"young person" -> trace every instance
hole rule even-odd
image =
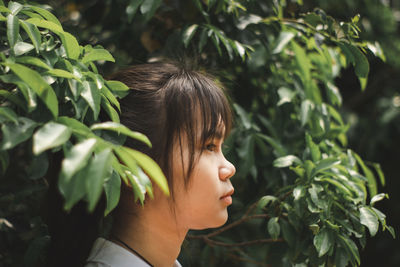
[[[152,143],[152,149],[132,139],[127,140],[126,145],[145,153],[154,159],[161,167],[167,178],[171,194],[167,197],[157,186],[153,186],[154,198],[147,196],[143,207],[134,201],[133,189],[128,185],[122,185],[120,202],[114,213],[112,230],[108,239],[97,238],[86,261],[86,267],[116,267],[181,266],[177,260],[181,245],[189,229],[203,229],[221,226],[228,220],[227,208],[232,202],[233,187],[230,181],[235,172],[235,168],[222,154],[222,145],[231,128],[231,111],[227,100],[221,87],[207,74],[185,68],[174,63],[161,62],[137,65],[116,73],[111,79],[122,81],[130,88],[130,92],[121,102],[121,122],[132,130],[144,133]]]

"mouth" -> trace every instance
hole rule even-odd
[[[220,200],[222,200],[225,204],[229,205],[232,204],[232,198],[231,196],[233,195],[234,191],[233,187],[232,189],[225,194],[221,197],[220,196]]]

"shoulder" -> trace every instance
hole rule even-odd
[[[140,267],[148,267],[148,264],[135,255],[131,253],[127,250],[116,244],[103,238],[98,238],[94,243],[91,251],[86,263],[85,267]]]

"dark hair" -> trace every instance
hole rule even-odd
[[[126,84],[130,89],[129,94],[120,101],[121,107],[121,123],[133,130],[143,133],[149,138],[152,144],[152,149],[133,139],[127,139],[126,145],[145,153],[154,159],[160,166],[166,175],[173,198],[172,159],[172,149],[175,142],[182,142],[182,137],[186,136],[189,152],[189,164],[186,168],[185,185],[189,182],[190,175],[196,162],[195,146],[204,146],[208,139],[222,135],[227,136],[231,128],[231,113],[229,105],[222,88],[213,77],[202,72],[193,70],[179,64],[170,62],[159,62],[133,66],[113,74],[109,79],[118,80]],[[86,212],[86,204],[82,200],[68,212],[63,211],[63,199],[56,189],[57,179],[61,161],[61,155],[57,154],[55,159],[51,164],[50,171],[47,176],[50,184],[46,204],[46,219],[51,237],[51,243],[48,250],[47,266],[83,266],[92,245],[99,232],[104,212],[104,195],[92,215]],[[121,189],[121,198],[133,199],[131,190]],[[125,201],[121,200],[117,210],[123,206]],[[226,129],[223,134],[222,124]]]
[[[185,186],[189,182],[190,176],[196,161],[196,155],[195,150],[196,146],[204,146],[206,141],[218,135],[222,135],[222,124],[225,128],[224,137],[228,135],[232,124],[230,107],[222,88],[213,77],[202,72],[193,70],[179,64],[170,62],[160,62],[137,65],[123,70],[115,74],[111,78],[125,83],[130,89],[130,93],[121,102],[121,123],[133,130],[144,133],[154,145],[150,148],[132,139],[128,140],[126,144],[149,155],[159,164],[167,177],[170,189],[173,190],[172,169],[172,147],[175,142],[182,143],[182,137],[186,137],[189,151],[189,163],[186,167]]]

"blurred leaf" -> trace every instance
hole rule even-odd
[[[388,195],[384,193],[379,193],[381,194],[378,194],[371,198],[370,204],[371,206],[377,202],[378,202],[384,199],[384,198],[388,198]]]
[[[292,165],[294,164],[292,163],[302,164],[301,160],[297,157],[293,155],[289,155],[287,156],[281,157],[274,160],[273,165],[274,167],[281,168],[288,167]]]
[[[277,239],[279,237],[280,231],[280,226],[278,222],[279,217],[272,217],[268,222],[268,232],[271,236],[273,239]]]
[[[196,32],[198,25],[196,24],[194,24],[189,27],[183,32],[183,42],[185,46],[186,47],[187,47],[190,41],[193,37]]]
[[[91,156],[94,149],[97,141],[93,138],[89,138],[75,145],[69,150],[68,150],[62,163],[60,177],[68,183],[72,176],[84,167],[85,167],[87,162]]]
[[[103,190],[104,183],[111,175],[110,169],[111,165],[111,149],[107,148],[102,151],[94,156],[92,160],[90,161],[87,173],[85,180],[86,180],[86,187],[87,197],[89,204],[88,208],[91,213],[94,210]]]
[[[33,136],[33,154],[37,155],[48,149],[56,147],[61,145],[68,141],[71,135],[70,129],[64,125],[53,122],[48,122],[38,130],[37,130]]]
[[[103,186],[104,186],[104,190],[106,194],[106,199],[107,199],[105,212],[104,216],[108,215],[117,205],[119,201],[120,196],[121,180],[116,172],[114,170],[111,175],[105,182]]]
[[[147,19],[150,19],[154,14],[163,1],[161,0],[144,0],[141,6],[140,7],[140,11],[145,15]]]
[[[2,133],[2,139],[0,145],[0,149],[4,150],[8,150],[23,142],[27,140],[31,137],[34,130],[37,125],[37,123],[27,118],[23,117],[18,117],[18,123],[5,123],[1,125]]]
[[[67,71],[60,69],[50,69],[44,74],[49,75],[64,78],[70,79],[74,79],[80,81],[80,79],[78,77],[71,73]]]
[[[128,93],[129,89],[130,90],[128,86],[127,86],[123,83],[119,81],[118,81],[108,80],[110,81],[106,81],[106,84],[114,94],[121,98],[125,97]]]
[[[152,180],[157,184],[164,193],[164,194],[169,195],[169,192],[167,180],[163,173],[161,169],[154,160],[150,158],[150,157],[143,153],[126,147],[121,148],[138,162],[136,163],[142,168],[145,173],[149,175]]]
[[[6,122],[11,121],[15,123],[18,123],[18,117],[17,115],[11,108],[5,107],[0,106],[0,123],[2,123]]]
[[[296,35],[292,32],[288,32],[282,31],[277,39],[273,48],[272,49],[272,54],[279,54],[293,38]]]
[[[103,96],[102,95],[101,102],[101,106],[108,115],[110,119],[114,122],[115,122],[119,123],[120,121],[119,116],[117,112],[111,105],[107,99]]]

